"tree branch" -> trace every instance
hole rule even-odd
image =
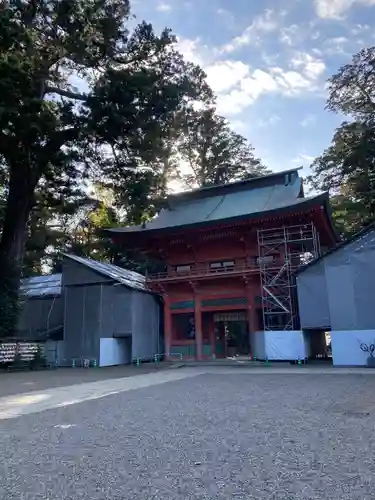
[[[52,93],[60,95],[60,96],[82,101],[86,101],[88,97],[87,95],[83,94],[76,93],[68,90],[61,89],[57,87],[47,86],[45,90],[44,95],[48,94],[52,94]]]
[[[372,109],[373,111],[375,108],[375,104],[370,95],[360,82],[358,78],[356,78],[355,84],[359,90],[363,95],[364,96],[367,103]]]
[[[67,142],[76,139],[79,133],[78,129],[74,127],[66,129],[56,132],[43,148],[43,152],[47,154],[47,158],[52,154],[56,152]]]
[[[131,58],[129,58],[118,56],[113,57],[113,61],[117,64],[123,65],[126,66],[137,62],[141,62],[148,61],[153,57],[160,53],[164,49],[164,45],[154,50],[151,54],[147,53],[143,55],[138,55]]]

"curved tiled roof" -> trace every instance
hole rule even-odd
[[[156,217],[142,226],[133,226],[109,229],[108,233],[143,233],[168,229],[207,224],[220,221],[259,217],[274,212],[283,212],[304,208],[313,203],[324,203],[328,201],[328,197],[326,193],[305,198],[301,197],[302,189],[302,181],[298,174],[298,169],[246,181],[193,191],[172,196],[168,199],[169,207],[162,209]]]

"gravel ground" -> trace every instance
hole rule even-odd
[[[83,383],[87,383],[114,378],[129,377],[139,374],[150,373],[170,368],[173,364],[169,362],[156,363],[145,363],[138,367],[130,365],[111,367],[83,369],[85,368],[62,368],[51,370],[28,371],[12,372],[0,371],[0,397],[57,387],[61,387]]]
[[[215,373],[132,391],[92,401],[0,422],[0,497],[8,500],[51,499],[55,500],[200,499],[258,499],[285,500],[294,499],[365,500],[374,498],[375,484],[375,407],[374,378],[366,375],[245,374],[236,369],[232,374]]]

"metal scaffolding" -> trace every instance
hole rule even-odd
[[[298,313],[295,272],[298,268],[320,255],[319,236],[314,225],[310,223],[303,225],[257,230],[258,244],[258,262],[260,270],[264,330],[291,330],[298,329]]]

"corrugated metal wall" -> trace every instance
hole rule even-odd
[[[101,338],[119,337],[133,334],[132,333],[132,293],[134,293],[132,290],[120,285],[114,284],[110,285],[102,285],[102,291],[101,308],[102,312],[101,327]]]
[[[301,325],[302,328],[312,328],[329,327],[331,321],[328,300],[328,296],[325,272],[325,267],[324,260],[308,268],[297,277],[297,286],[299,310]]]
[[[338,259],[339,255],[332,254],[333,259],[327,260],[326,269],[326,279],[328,294],[328,302],[330,311],[331,323],[331,328],[336,330],[347,329],[355,329],[357,324],[356,303],[354,292],[352,273],[353,271],[352,265],[344,258]]]
[[[98,359],[99,355],[100,333],[100,303],[101,285],[70,287],[65,287],[65,312],[64,329],[65,355],[68,360],[75,358],[85,358]]]
[[[132,353],[132,358],[150,358],[159,352],[159,305],[156,297],[147,293],[135,291],[112,280],[108,279],[76,262],[66,259],[64,263],[63,276],[64,295],[65,303],[60,302],[61,315],[60,324],[64,323],[64,339],[63,352],[61,349],[56,357],[60,358],[62,351],[66,364],[71,366],[72,360],[90,359],[99,362],[100,354],[100,338],[107,339],[131,337]],[[44,299],[38,302],[44,302],[44,309],[48,308],[48,301]],[[41,314],[44,318],[45,313]]]
[[[154,355],[160,352],[159,326],[160,318],[160,307],[157,298],[153,295],[145,293],[133,291],[132,298],[133,315],[132,354],[132,358],[150,358]]]
[[[49,329],[63,325],[64,308],[63,297],[40,297],[38,298],[24,298],[23,305],[17,327],[17,334],[19,337],[32,338],[38,338],[40,334]]]
[[[328,255],[318,263],[308,268],[298,276],[297,283],[300,316],[302,328],[320,328],[324,326],[330,326],[332,330],[366,330],[375,328],[375,310],[373,298],[375,294],[375,231],[371,231],[358,240]],[[330,321],[329,325],[322,325],[322,318],[327,318],[327,307]]]

